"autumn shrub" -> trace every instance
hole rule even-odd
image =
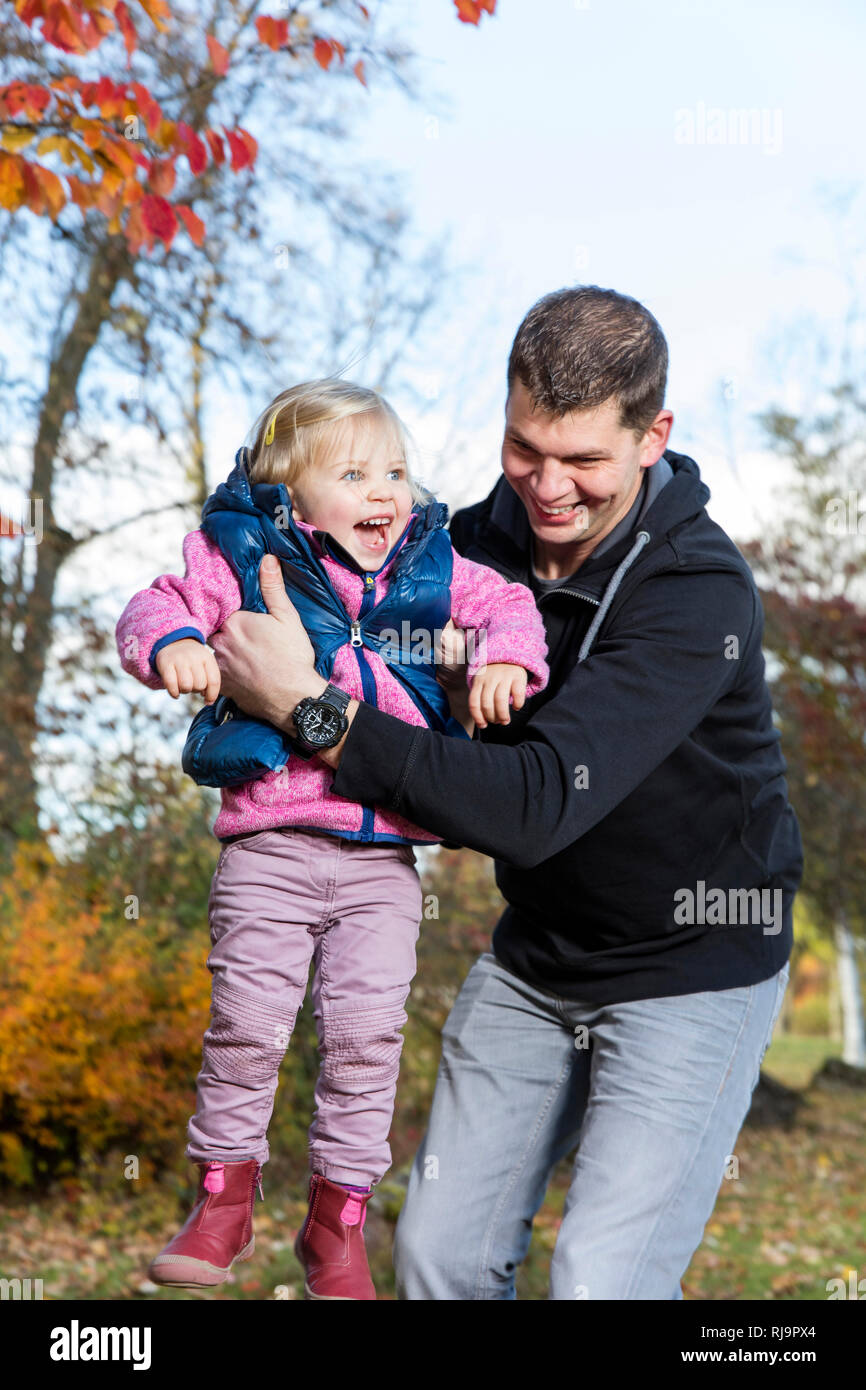
[[[208,941],[198,936],[180,936],[166,949],[168,931],[127,918],[117,900],[99,901],[77,865],[61,866],[43,844],[33,842],[20,845],[0,892],[0,1179],[19,1186],[75,1171],[83,1155],[121,1146],[127,1153],[144,1152],[157,1164],[173,1151],[185,1130],[208,1012],[209,976],[203,967]]]

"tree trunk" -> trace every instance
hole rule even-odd
[[[38,835],[34,744],[38,730],[36,711],[53,634],[54,596],[58,571],[75,544],[73,537],[56,523],[53,509],[56,459],[66,416],[75,408],[79,383],[89,354],[110,311],[110,303],[118,281],[130,275],[133,266],[124,239],[114,237],[95,246],[91,254],[87,284],[79,296],[74,322],[57,346],[49,365],[46,391],[42,401],[33,456],[31,508],[41,506],[41,539],[34,545],[33,579],[28,588],[23,564],[19,567],[16,585],[7,593],[0,651],[0,672],[4,693],[4,719],[0,737],[0,834],[7,843]]]
[[[866,1038],[864,1034],[863,1008],[854,940],[850,931],[844,910],[840,909],[835,921],[834,936],[837,953],[837,965],[843,1025],[843,1047],[842,1060],[851,1066],[866,1067]]]

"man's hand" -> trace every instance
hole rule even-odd
[[[220,692],[220,671],[213,653],[201,642],[194,638],[182,638],[161,648],[155,659],[157,669],[169,694],[176,700],[181,693],[204,692],[205,704],[213,704]]]
[[[280,565],[274,556],[264,556],[260,568],[259,577],[262,594],[269,613],[261,614],[240,610],[230,615],[223,627],[208,640],[213,648],[221,678],[222,693],[228,696],[248,714],[263,719],[293,736],[295,731],[290,715],[302,698],[322,695],[328,683],[315,672],[313,648],[297,612],[286,593]]]
[[[469,696],[469,710],[477,725],[483,729],[489,723],[509,724],[510,720],[510,703],[518,710],[524,705],[527,682],[527,674],[524,668],[513,664],[498,663],[485,666],[474,677]]]
[[[463,633],[456,628],[450,618],[441,635],[441,644],[436,653],[437,669],[437,680],[445,691],[448,698],[451,716],[461,724],[469,735],[473,733],[474,725],[468,702],[467,667],[466,646]]]

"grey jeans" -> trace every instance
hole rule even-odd
[[[554,1165],[579,1145],[550,1273],[551,1299],[668,1300],[682,1298],[680,1283],[710,1217],[753,1092],[789,978],[787,964],[776,976],[752,986],[608,1005],[585,1005],[544,993],[507,971],[491,953],[484,953],[472,968],[442,1032],[442,1053],[428,1129],[414,1164],[396,1235],[394,1257],[400,1298],[436,1300],[514,1299],[515,1271],[529,1248],[533,1218],[542,1202]]]

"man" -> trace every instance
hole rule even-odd
[[[427,1134],[416,1159],[394,1247],[400,1294],[411,1299],[508,1299],[554,1164],[579,1146],[550,1274],[552,1299],[673,1299],[710,1215],[751,1096],[787,983],[794,894],[803,871],[801,846],[764,674],[761,606],[752,575],[736,547],[704,511],[709,494],[692,459],[666,450],[674,416],[664,406],[668,348],[655,318],[637,301],[593,286],[546,295],[524,318],[510,353],[501,478],[486,500],[456,514],[451,535],[458,551],[532,587],[547,630],[551,679],[544,692],[469,743],[406,725],[367,705],[350,704],[348,731],[321,754],[336,770],[333,790],[352,799],[391,807],[445,839],[490,854],[506,907],[488,951],[473,966],[443,1031],[442,1057]],[[277,579],[268,616],[238,613],[213,641],[227,691],[244,707],[293,732],[293,708],[324,691]]]

